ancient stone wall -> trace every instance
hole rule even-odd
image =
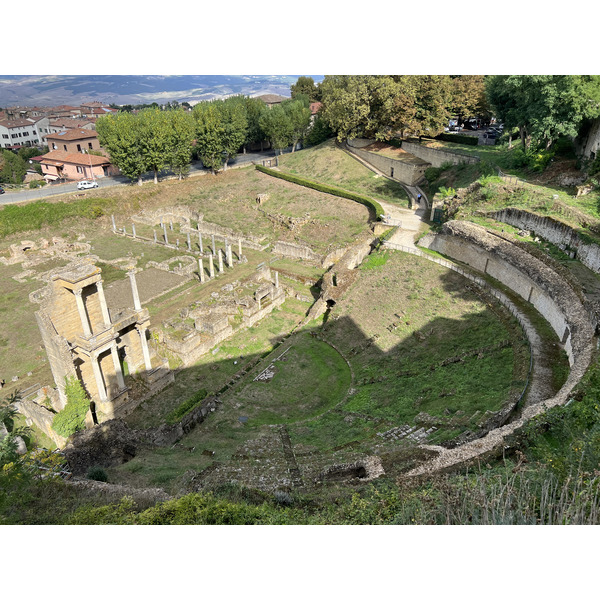
[[[415,164],[412,156],[410,160],[404,161],[384,156],[380,154],[364,150],[355,146],[358,140],[350,140],[348,143],[352,152],[389,177],[410,186],[414,186],[423,180],[425,170],[432,165],[427,162],[423,162]]]
[[[474,164],[479,162],[479,158],[462,155],[438,149],[427,147],[415,142],[403,141],[401,146],[403,150],[428,162],[434,167],[439,167],[446,163],[450,163],[454,165],[463,164]]]
[[[552,217],[545,217],[525,210],[513,208],[508,208],[490,215],[495,219],[521,229],[529,231],[534,235],[539,236],[558,247],[596,273],[600,273],[600,246],[583,242],[574,228]]]
[[[490,275],[517,293],[526,300],[532,303],[550,324],[565,347],[571,366],[578,360],[588,364],[590,359],[590,350],[594,332],[589,315],[576,292],[550,267],[510,242],[489,232],[482,227],[467,222],[453,221],[444,224],[442,235],[427,235],[419,244],[467,264],[477,270]]]
[[[277,241],[273,249],[273,253],[294,258],[315,261],[321,263],[323,257],[317,254],[309,247],[297,244],[291,242]]]

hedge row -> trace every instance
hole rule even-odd
[[[461,135],[457,134],[451,134],[443,133],[438,135],[435,139],[457,143],[465,145],[471,145],[478,146],[478,137],[474,136]]]
[[[168,424],[174,424],[181,420],[184,416],[201,403],[207,395],[207,391],[203,389],[200,389],[175,409],[167,415],[166,420]]]
[[[271,176],[275,177],[322,192],[351,200],[367,206],[374,215],[375,220],[379,220],[384,213],[383,209],[379,203],[367,197],[352,193],[345,190],[328,185],[316,182],[296,176],[267,168],[260,165],[256,165],[256,169]]]

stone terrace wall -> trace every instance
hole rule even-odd
[[[349,140],[348,144],[350,151],[367,162],[390,178],[395,179],[409,186],[414,186],[423,180],[425,170],[431,165],[426,162],[415,164],[413,162],[390,158],[377,153],[367,151],[360,148],[365,140]]]
[[[596,273],[600,273],[600,246],[593,244],[586,244],[580,238],[576,230],[555,218],[542,216],[520,209],[508,208],[491,215],[494,219],[522,229],[527,230],[555,245],[567,253],[574,252],[574,256],[584,265]]]
[[[462,155],[438,149],[430,148],[414,142],[402,141],[402,149],[409,153],[430,163],[434,167],[439,167],[446,163],[450,163],[455,165],[460,164],[474,164],[479,162],[480,158]]]
[[[443,234],[426,236],[419,244],[467,264],[479,271],[488,274],[513,290],[526,300],[532,303],[550,324],[563,344],[571,366],[576,363],[588,365],[590,360],[594,331],[588,312],[574,290],[550,267],[505,239],[489,232],[484,228],[467,222],[451,221],[443,225]]]

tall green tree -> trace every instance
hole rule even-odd
[[[170,122],[169,113],[158,108],[151,108],[140,111],[137,116],[138,140],[140,147],[140,151],[147,171],[149,170],[153,171],[154,177],[154,183],[158,184],[158,172],[167,165],[170,157],[170,146],[172,138],[172,131]]]
[[[290,86],[291,94],[291,99],[296,99],[300,95],[304,95],[309,98],[309,102],[315,102],[320,100],[320,91],[315,83],[313,78],[309,76],[300,76],[295,83]]]
[[[204,166],[210,169],[214,175],[223,163],[224,157],[226,155],[225,138],[222,121],[222,114],[217,101],[210,101],[206,102],[201,102],[195,105],[192,113],[195,121],[196,143],[196,149],[201,160]]]
[[[450,110],[453,116],[457,116],[460,123],[464,121],[465,117],[472,117],[489,114],[489,109],[485,87],[485,78],[481,75],[464,75],[462,76],[451,77],[451,103]]]
[[[220,104],[223,134],[224,158],[223,169],[226,170],[228,161],[235,157],[246,141],[248,132],[248,121],[246,113],[246,105],[242,97],[238,96],[234,96],[227,99]]]
[[[248,127],[244,149],[244,153],[246,150],[246,145],[260,143],[261,145],[261,151],[263,148],[263,143],[267,138],[267,137],[260,124],[260,120],[262,116],[269,109],[263,101],[258,98],[245,97],[246,113],[247,123]]]
[[[413,135],[434,137],[443,131],[451,115],[449,109],[451,102],[451,84],[449,76],[428,75],[424,76],[414,76],[413,80],[415,84],[415,115],[410,130]]]
[[[523,146],[528,150],[532,145],[549,147],[561,136],[575,137],[584,119],[600,116],[600,76],[550,75],[518,76],[499,75],[488,78],[486,88],[488,98],[498,118],[503,121],[507,129],[518,128]]]
[[[138,179],[138,185],[142,184],[141,176],[147,171],[146,165],[139,140],[139,129],[137,125],[137,117],[131,112],[120,112],[115,114],[111,114],[98,118],[96,125],[100,145],[107,150],[110,156],[111,162],[119,168],[122,174],[133,180]]]
[[[23,181],[28,168],[28,163],[20,156],[9,150],[2,150],[0,153],[0,183],[21,184]]]
[[[271,108],[266,110],[263,114],[260,120],[260,124],[261,128],[274,147],[279,153],[293,142],[294,134],[292,123],[285,109],[282,105],[275,105]]]
[[[311,120],[311,111],[301,100],[292,100],[282,103],[283,109],[289,120],[289,128],[292,147],[292,152],[294,152],[299,141],[301,141],[307,133]]]
[[[193,147],[193,141],[195,136],[194,127],[194,123],[191,115],[181,109],[168,111],[168,117],[170,129],[170,137],[168,145],[168,154],[167,163],[180,179],[189,173]]]

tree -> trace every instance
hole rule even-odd
[[[523,146],[527,151],[532,144],[549,147],[561,136],[575,137],[584,119],[600,116],[600,76],[562,76],[542,75],[540,76],[494,76],[489,78],[486,85],[487,96],[498,118],[503,121],[506,129],[518,128]]]
[[[139,141],[139,132],[136,115],[129,112],[120,112],[98,118],[96,125],[100,145],[108,151],[111,160],[125,176],[133,180],[138,179],[138,185],[142,184],[141,176],[147,169]]]
[[[260,124],[261,117],[269,109],[261,99],[246,97],[244,99],[245,103],[247,123],[248,127],[247,131],[245,144],[256,143],[260,143],[262,149],[262,143],[267,137]],[[244,153],[246,149],[244,145]]]
[[[282,149],[290,145],[295,137],[291,120],[285,108],[281,105],[274,105],[273,107],[265,111],[260,120],[260,125],[263,130],[275,149],[281,153]]]
[[[167,165],[170,157],[170,146],[173,134],[171,130],[169,114],[163,111],[159,108],[143,109],[137,116],[138,138],[138,142],[140,146],[140,152],[147,170],[152,170],[154,174],[154,183],[158,184],[158,172]]]
[[[222,115],[218,105],[218,101],[209,101],[207,102],[201,102],[195,105],[193,111],[193,116],[195,120],[196,138],[196,148],[199,156],[204,166],[210,168],[214,175],[222,164],[226,151],[224,142],[225,138],[222,122]]]
[[[484,115],[489,113],[489,108],[485,91],[485,85],[484,76],[478,75],[466,75],[462,76],[451,77],[451,104],[450,108],[452,115],[458,117],[459,124],[462,123],[465,117]]]
[[[180,180],[188,173],[192,154],[192,146],[194,138],[194,123],[191,115],[180,109],[169,111],[168,118],[170,129],[170,138],[168,144],[168,154],[167,163],[178,176]]]
[[[321,84],[322,102],[321,114],[323,118],[335,133],[339,141],[362,136],[370,108],[370,97],[367,76],[326,76]]]
[[[28,168],[27,162],[20,156],[9,150],[2,150],[0,154],[0,183],[21,184],[23,181]]]
[[[228,160],[234,158],[247,139],[248,127],[248,122],[246,114],[246,104],[241,96],[235,96],[227,99],[219,104],[221,115],[223,132],[224,160],[223,168],[226,170]]]
[[[301,100],[292,100],[282,103],[283,109],[289,120],[289,129],[291,138],[292,152],[294,152],[298,143],[306,134],[310,125],[311,119],[311,111]]]
[[[433,137],[444,131],[450,117],[449,107],[451,103],[451,85],[449,76],[426,75],[428,76],[414,76],[413,81],[415,85],[415,114],[410,127],[411,133],[419,137],[423,135]]]
[[[309,98],[309,102],[317,102],[320,98],[320,92],[312,77],[306,76],[300,76],[295,83],[290,86],[291,94],[291,99],[296,99],[300,95],[304,95]]]

